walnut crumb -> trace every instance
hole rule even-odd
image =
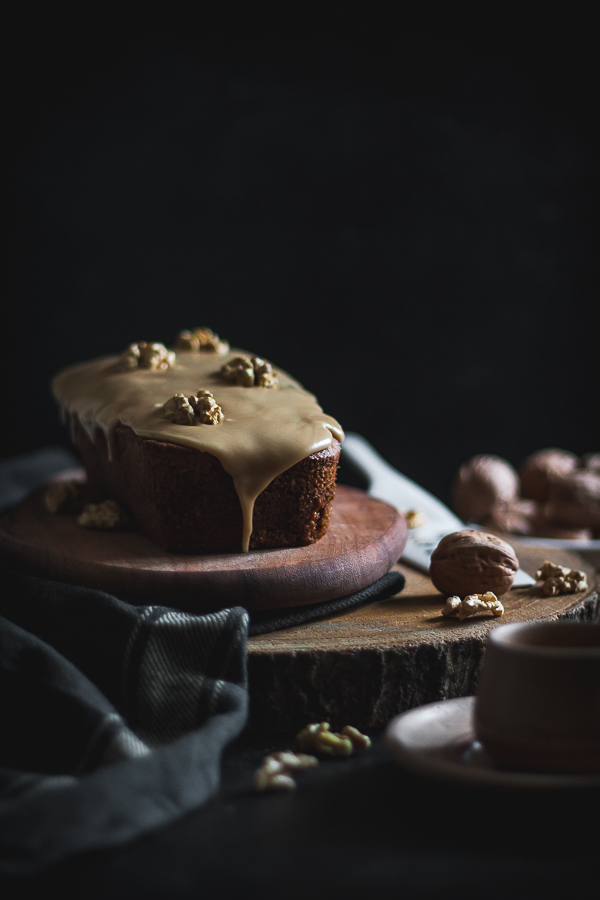
[[[255,772],[254,785],[256,791],[273,790],[293,790],[297,785],[289,773],[296,771],[301,771],[312,768],[318,764],[317,758],[311,755],[289,751],[281,751],[264,757],[260,768]]]
[[[130,526],[130,520],[123,508],[114,499],[107,499],[101,503],[95,504],[87,504],[78,518],[78,522],[81,526],[92,529],[103,530],[116,530]]]
[[[457,596],[452,596],[447,598],[442,613],[443,616],[457,618],[461,621],[480,612],[490,612],[497,617],[504,615],[504,606],[493,592],[489,591],[482,594],[476,594],[468,595],[462,600]]]
[[[545,561],[537,572],[535,577],[538,582],[542,582],[541,588],[545,596],[555,596],[561,594],[567,594],[580,592],[588,589],[588,585],[586,575],[583,571],[562,566],[553,563],[549,561]]]
[[[44,505],[49,512],[54,514],[78,512],[81,508],[82,502],[82,498],[85,482],[75,479],[58,480],[51,483],[46,489],[44,495]]]
[[[258,357],[251,358],[239,356],[231,360],[221,368],[221,375],[227,381],[246,387],[274,388],[278,386],[278,378],[277,373],[273,371],[270,363]]]
[[[162,371],[175,366],[176,356],[175,351],[169,351],[162,343],[154,343],[138,342],[130,345],[120,356],[117,364],[119,368],[125,370],[146,369]]]
[[[358,749],[363,749],[371,745],[370,739],[351,726],[345,726],[340,733],[331,732],[329,722],[310,723],[297,734],[295,743],[297,750],[312,750],[322,756],[348,756]]]
[[[200,351],[221,354],[221,355],[229,351],[229,342],[223,340],[215,333],[211,329],[204,327],[198,327],[191,330],[184,330],[180,331],[176,339],[175,344],[176,349],[191,352],[196,352]]]
[[[422,513],[417,510],[412,509],[405,512],[405,517],[407,521],[408,526],[410,529],[417,528],[426,523],[426,519]]]
[[[163,415],[175,424],[193,426],[201,424],[218,425],[223,421],[224,417],[223,411],[211,392],[201,389],[194,395],[187,397],[182,393],[177,393],[164,404],[162,408]]]

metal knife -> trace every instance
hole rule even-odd
[[[358,434],[348,432],[342,445],[342,453],[346,460],[368,480],[368,494],[395,506],[402,514],[414,509],[423,515],[425,522],[418,527],[409,529],[407,542],[401,559],[422,571],[429,572],[430,556],[444,535],[470,527],[480,527],[466,525],[440,501],[420,486],[393,468],[379,455],[368,441]],[[521,587],[535,584],[535,580],[519,568],[512,587]]]

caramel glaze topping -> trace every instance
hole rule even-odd
[[[278,370],[279,386],[275,388],[246,387],[228,383],[220,375],[221,366],[237,356],[251,354],[237,349],[221,355],[179,352],[174,367],[164,370],[137,369],[124,371],[117,365],[118,357],[112,356],[72,366],[59,373],[52,382],[53,392],[63,411],[79,421],[92,440],[97,427],[105,431],[110,455],[113,451],[112,434],[119,423],[131,427],[138,436],[187,446],[210,453],[219,459],[224,469],[231,475],[240,500],[243,516],[242,549],[247,552],[251,533],[253,509],[256,498],[274,478],[303,459],[328,447],[334,438],[341,442],[345,434],[336,420],[324,414],[315,397],[284,371]],[[221,424],[189,426],[175,424],[163,415],[162,405],[177,393],[192,394],[202,389],[211,391],[225,414]]]

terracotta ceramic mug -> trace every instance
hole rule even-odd
[[[524,771],[538,771],[562,773],[600,773],[600,625],[569,621],[510,624],[496,627],[489,634],[475,706],[475,735],[499,766]]]

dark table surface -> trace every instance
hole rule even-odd
[[[378,892],[404,898],[457,897],[502,897],[553,898],[594,896],[598,877],[598,790],[520,791],[462,787],[422,778],[401,768],[390,757],[381,735],[374,735],[372,747],[349,759],[324,761],[316,768],[298,775],[296,791],[258,794],[252,788],[252,777],[264,754],[289,747],[292,740],[267,738],[245,732],[226,752],[223,763],[223,781],[219,793],[204,806],[166,828],[154,832],[116,851],[90,853],[63,863],[33,880],[8,883],[21,897],[27,888],[37,897],[54,888],[87,898],[152,898],[307,897],[332,892],[341,897],[375,896]]]

